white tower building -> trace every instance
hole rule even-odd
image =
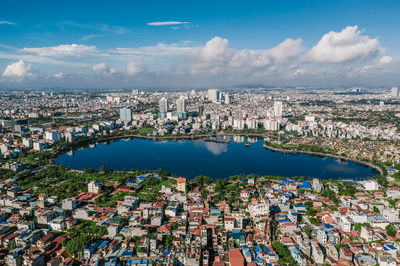
[[[159,109],[160,113],[164,113],[168,112],[168,100],[165,98],[161,98],[159,102]]]
[[[282,102],[280,101],[275,101],[274,104],[274,114],[277,118],[277,116],[282,116],[283,106]]]
[[[209,91],[208,89],[208,99],[213,102],[217,102],[219,99],[219,94],[220,94],[218,90],[214,89],[210,89]]]
[[[399,88],[397,87],[392,87],[391,96],[394,98],[398,98],[399,96]]]
[[[180,97],[176,102],[177,107],[177,111],[178,113],[182,113],[186,112],[186,103],[184,98],[182,97]]]

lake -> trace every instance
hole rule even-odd
[[[264,140],[249,140],[255,142],[246,148],[244,137],[229,136],[231,143],[224,143],[208,142],[203,140],[161,141],[156,141],[148,139],[124,139],[111,142],[107,144],[96,144],[93,148],[88,147],[64,154],[55,159],[56,163],[75,169],[91,168],[97,170],[103,165],[109,170],[132,170],[141,169],[156,170],[161,168],[169,173],[185,177],[189,179],[199,175],[204,175],[213,178],[223,178],[239,174],[250,174],[269,175],[290,177],[297,176],[314,177],[322,179],[337,178],[365,178],[375,176],[379,174],[377,170],[365,165],[354,162],[308,154],[298,153],[288,153],[269,150],[263,147]]]

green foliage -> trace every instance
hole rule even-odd
[[[344,243],[339,243],[335,245],[335,246],[338,251],[342,248],[349,248],[348,244]]]
[[[294,259],[291,255],[289,250],[288,250],[286,246],[277,241],[273,241],[271,245],[272,247],[279,256],[280,257],[279,262],[280,264],[289,265],[296,265],[296,263]]]
[[[339,200],[336,196],[335,192],[333,190],[329,189],[326,189],[322,191],[321,194],[322,197],[325,197],[331,200],[336,204],[334,205],[338,205],[340,201]]]
[[[82,254],[84,250],[89,244],[91,240],[91,239],[84,235],[80,235],[75,237],[74,237],[71,239],[63,242],[65,249],[70,256],[82,255]]]
[[[355,223],[354,226],[355,230],[359,232],[361,232],[362,225],[363,226],[371,227],[369,223]]]
[[[392,236],[390,237],[395,237],[396,235],[396,230],[392,224],[390,224],[385,227],[385,228],[387,235]]]
[[[77,234],[82,235],[97,237],[101,237],[106,235],[108,234],[106,226],[97,226],[95,222],[83,220],[80,220],[80,221],[79,225],[73,227],[67,230],[67,231],[69,235],[73,235]]]
[[[321,221],[322,223],[321,219],[314,217],[310,217],[312,218],[309,218],[310,223],[314,225],[321,225]]]
[[[306,215],[311,216],[315,216],[317,212],[318,211],[313,208],[309,208],[308,210],[307,208]]]

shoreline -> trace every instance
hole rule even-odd
[[[80,145],[72,147],[68,150],[78,149],[81,147],[94,143],[100,143],[105,141],[109,141],[125,139],[132,139],[136,138],[141,139],[149,139],[155,141],[164,141],[171,140],[175,141],[180,140],[194,140],[203,139],[204,141],[211,142],[221,143],[221,140],[213,139],[211,138],[212,134],[193,135],[173,136],[146,136],[134,134],[129,135],[121,136],[112,136],[108,137],[91,139],[86,141]],[[355,159],[345,157],[338,155],[328,154],[317,152],[297,150],[293,150],[281,149],[269,146],[264,143],[263,147],[267,149],[284,153],[299,153],[315,155],[334,158],[335,159],[339,159],[347,161],[351,161],[356,163],[370,167],[375,170],[381,175],[383,174],[383,170],[375,165],[369,162],[362,161]],[[272,136],[261,134],[248,134],[228,133],[218,134],[217,132],[216,136],[233,136],[256,137],[260,137],[264,138]],[[62,154],[66,153],[65,149],[55,157],[57,158]],[[230,143],[225,141],[222,143]],[[370,178],[378,176],[376,175]]]
[[[364,165],[365,165],[374,169],[380,173],[380,175],[383,175],[383,170],[379,167],[376,166],[369,162],[359,160],[338,155],[322,153],[318,152],[307,151],[297,150],[292,150],[276,148],[271,146],[269,146],[264,143],[263,146],[267,149],[280,152],[295,153],[300,153],[316,155],[334,158],[335,159],[341,159],[346,161],[350,161]]]

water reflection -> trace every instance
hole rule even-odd
[[[212,142],[196,141],[195,144],[196,146],[201,147],[205,147],[208,151],[217,156],[228,151],[228,144]]]

